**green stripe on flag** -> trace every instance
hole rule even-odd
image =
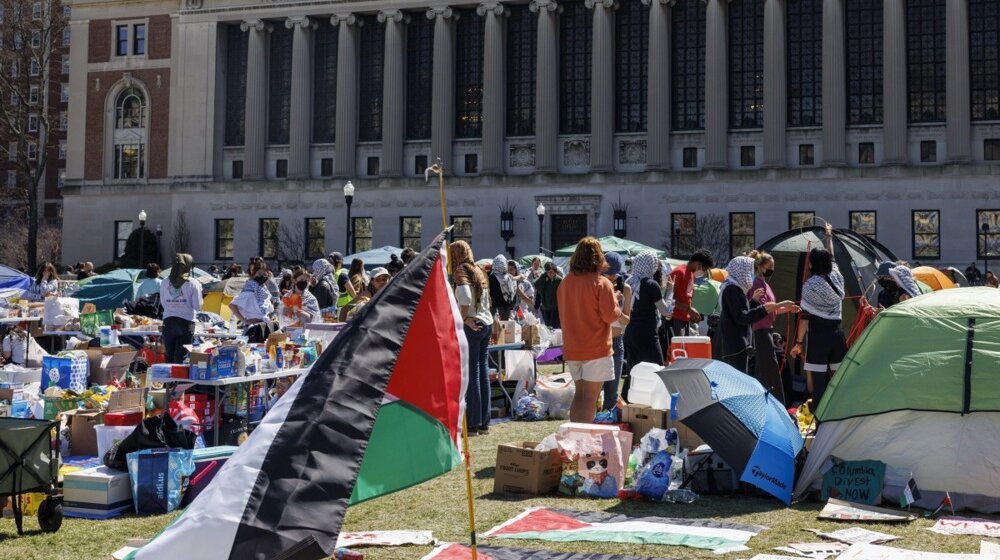
[[[451,441],[448,429],[435,419],[404,401],[394,401],[381,405],[374,426],[349,503],[355,504],[416,485],[450,471],[461,463],[461,458]]]

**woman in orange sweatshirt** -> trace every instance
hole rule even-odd
[[[571,422],[593,423],[596,412],[596,402],[605,382],[614,379],[614,370],[612,346],[612,325],[622,316],[618,301],[621,294],[616,294],[610,281],[601,274],[608,268],[599,240],[587,236],[579,242],[570,261],[570,271],[559,286],[557,293],[559,316],[563,334],[563,351],[567,367],[576,385],[575,394],[570,413]]]

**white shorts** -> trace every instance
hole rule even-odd
[[[576,381],[581,380],[591,382],[606,382],[614,379],[614,364],[612,355],[607,357],[586,361],[567,361],[566,366],[573,380]]]

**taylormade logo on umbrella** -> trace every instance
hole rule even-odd
[[[786,489],[786,485],[784,482],[761,470],[759,466],[755,465],[752,468],[752,473],[753,477],[762,479],[782,489]]]

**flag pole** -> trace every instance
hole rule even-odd
[[[468,512],[469,516],[470,546],[472,560],[477,560],[477,542],[474,503],[472,481],[472,473],[471,458],[469,450],[467,413],[466,409],[462,419],[462,452],[463,450]],[[431,172],[438,175],[442,226],[443,231],[449,228],[447,217],[447,211],[445,193],[444,168],[439,157],[437,162],[425,170],[425,180],[429,180]],[[448,258],[448,265],[449,273],[453,273],[453,262]]]

